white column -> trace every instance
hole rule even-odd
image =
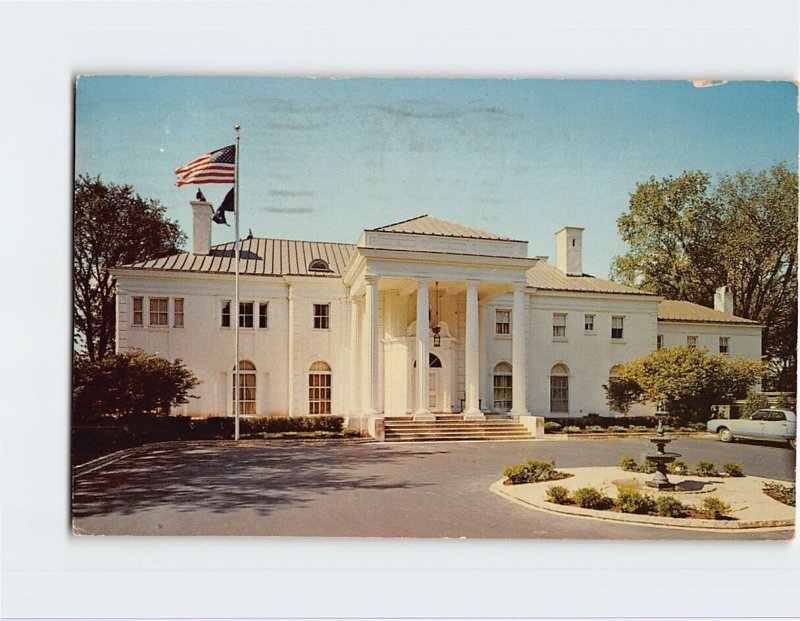
[[[359,357],[358,342],[359,320],[359,305],[356,297],[350,297],[350,359],[351,371],[350,376],[351,380],[350,391],[350,412],[355,415],[360,414],[360,408],[358,387],[360,382],[358,380]]]
[[[435,420],[435,416],[430,411],[428,405],[429,379],[429,333],[430,329],[429,320],[429,302],[428,279],[419,279],[417,284],[416,331],[416,410],[414,416],[414,420]]]
[[[374,276],[365,276],[365,283],[366,299],[365,310],[368,329],[367,343],[368,353],[366,362],[367,366],[368,400],[368,414],[375,414],[379,412],[378,406],[379,394],[379,342],[378,278]]]
[[[294,311],[293,288],[291,283],[287,283],[287,315],[288,319],[287,342],[287,413],[290,417],[294,415],[294,384],[295,380],[294,373]]]
[[[485,417],[479,409],[479,384],[480,380],[479,365],[479,330],[477,281],[467,281],[466,298],[466,323],[465,346],[465,403],[464,420],[483,420]]]
[[[511,414],[517,416],[529,415],[526,404],[526,384],[527,378],[526,365],[527,327],[528,317],[525,288],[525,283],[514,284],[512,316],[512,407]]]

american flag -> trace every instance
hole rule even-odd
[[[177,177],[176,186],[180,187],[184,185],[195,184],[235,183],[235,175],[236,145],[230,145],[204,155],[175,170]]]

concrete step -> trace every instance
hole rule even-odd
[[[384,440],[390,441],[468,440],[504,441],[509,440],[530,440],[531,436],[528,430],[514,418],[498,415],[482,421],[464,421],[461,416],[437,416],[437,421],[415,421],[407,417],[385,418],[385,431]]]

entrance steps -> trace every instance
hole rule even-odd
[[[436,421],[415,421],[410,417],[388,417],[384,419],[385,431],[384,440],[388,442],[395,441],[442,441],[465,440],[499,441],[518,440],[530,440],[534,438],[528,429],[515,418],[503,415],[487,415],[484,421],[464,421],[462,415],[436,414]]]

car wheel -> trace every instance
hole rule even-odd
[[[733,435],[729,429],[723,427],[718,430],[718,436],[720,441],[727,443],[732,442],[734,438]]]

